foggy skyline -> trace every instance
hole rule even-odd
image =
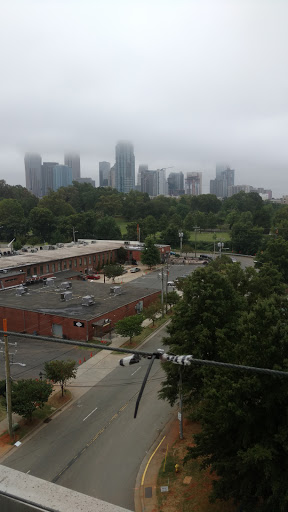
[[[203,193],[208,193],[210,179],[214,179],[216,163],[225,162],[236,171],[235,183],[272,189],[274,198],[288,193],[288,158],[287,154],[288,114],[286,55],[288,2],[284,0],[153,0],[105,0],[84,0],[80,3],[75,0],[11,0],[2,5],[0,27],[2,78],[0,85],[0,177],[9,183],[25,185],[24,156],[26,152],[41,153],[43,161],[64,161],[64,153],[71,151],[81,153],[81,176],[98,180],[98,161],[115,162],[115,146],[119,140],[130,140],[134,146],[137,173],[139,163],[148,163],[150,169],[174,166],[167,171],[203,171]]]

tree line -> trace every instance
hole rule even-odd
[[[178,198],[159,196],[151,199],[148,194],[137,191],[131,191],[126,195],[110,187],[96,188],[86,183],[81,184],[74,182],[72,186],[60,188],[56,193],[52,191],[41,199],[36,198],[25,188],[19,185],[11,186],[0,180],[0,234],[1,240],[9,241],[16,238],[15,249],[27,244],[67,242],[73,240],[73,233],[82,238],[138,240],[139,228],[142,242],[149,235],[155,236],[155,240],[160,243],[167,243],[175,248],[179,247],[179,230],[183,231],[183,244],[187,244],[196,226],[203,230],[223,230],[231,232],[231,240],[227,245],[232,251],[248,254],[255,254],[267,240],[269,234],[282,237],[288,241],[288,206],[275,204],[262,200],[258,193],[252,192],[246,194],[242,192],[224,200],[219,200],[216,196],[209,194],[194,196],[185,195]],[[117,219],[121,219],[126,227],[126,232],[122,236]]]
[[[256,512],[286,511],[288,500],[286,481],[288,462],[288,378],[282,378],[221,368],[194,365],[190,367],[181,367],[183,396],[186,414],[201,424],[201,432],[194,436],[186,456],[186,461],[200,457],[202,468],[208,468],[216,475],[210,499],[231,500],[245,512]],[[243,269],[226,255],[198,269],[181,283],[183,297],[174,308],[175,313],[168,328],[169,336],[163,341],[171,354],[192,354],[194,358],[288,371],[288,328],[287,275],[284,268],[270,261],[271,247],[259,255],[258,269],[250,267]],[[167,363],[163,366],[166,376],[159,396],[173,404],[178,401],[179,385],[179,367]]]

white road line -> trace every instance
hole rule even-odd
[[[92,414],[97,410],[97,407],[87,415],[83,420],[84,421]]]
[[[28,474],[29,474],[31,470],[29,470],[25,473]]]
[[[141,366],[137,368],[138,369],[134,371],[131,375],[132,376],[139,370],[141,369]]]

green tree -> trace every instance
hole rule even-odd
[[[141,262],[145,265],[149,266],[150,269],[155,265],[160,263],[161,261],[159,248],[155,246],[155,241],[154,237],[150,236],[145,239],[145,241],[143,250],[141,253]]]
[[[23,209],[19,201],[12,199],[4,199],[0,201],[0,223],[2,227],[1,232],[1,238],[5,240],[9,241],[19,235],[26,233],[26,221]]]
[[[32,379],[26,380],[20,380],[16,382],[13,382],[12,391],[12,411],[17,414],[24,417],[29,421],[31,421],[33,412],[38,408],[42,408],[47,401],[53,390],[53,386],[45,381],[39,381]]]
[[[130,341],[130,345],[132,342],[132,337],[138,335],[142,332],[143,328],[142,325],[143,319],[143,315],[134,315],[122,319],[118,321],[115,325],[115,330],[118,335],[125,337],[129,337]]]
[[[165,301],[170,307],[170,308],[175,305],[180,301],[180,297],[177,291],[173,290],[173,291],[168,292],[165,297]]]
[[[66,385],[67,381],[73,378],[75,379],[77,371],[76,365],[76,361],[72,360],[65,360],[67,361],[59,360],[54,360],[49,362],[45,362],[45,367],[44,367],[46,378],[54,382],[55,383],[59,383],[61,387],[62,393],[62,398],[64,394],[64,386]]]
[[[288,241],[284,240],[282,237],[278,236],[277,238],[270,238],[266,246],[265,250],[259,251],[256,255],[257,267],[259,267],[265,263],[271,266],[272,264],[282,275],[283,279],[285,283],[288,283]]]
[[[31,210],[29,217],[29,225],[32,230],[34,235],[39,237],[43,241],[50,241],[51,234],[52,234],[55,228],[55,219],[53,213],[47,208],[42,208],[36,207]]]
[[[247,512],[285,511],[287,507],[287,491],[284,483],[288,457],[288,430],[287,426],[288,402],[288,379],[215,368],[194,366],[182,369],[184,401],[193,418],[201,423],[201,432],[194,437],[195,445],[190,449],[187,458],[201,457],[203,468],[208,468],[218,476],[213,485],[212,499],[233,500]],[[185,281],[183,298],[175,308],[176,312],[168,328],[171,336],[165,340],[171,352],[177,354],[192,354],[195,358],[237,363],[243,365],[280,369],[288,371],[288,305],[285,289],[276,270],[267,266],[258,272],[251,268],[244,270],[232,263],[215,261],[207,267],[196,271]],[[167,376],[160,395],[173,403],[177,400],[178,388],[178,367],[165,363],[163,366]]]
[[[112,278],[112,281],[115,282],[115,278],[123,274],[124,270],[123,266],[122,265],[114,264],[108,264],[110,265],[106,265],[103,267],[103,271],[105,275],[108,279]]]
[[[152,322],[153,326],[154,326],[156,320],[159,313],[162,309],[162,305],[160,301],[159,300],[157,301],[152,302],[145,308],[144,313],[145,318],[146,318],[153,321]]]
[[[122,238],[121,232],[120,228],[113,217],[105,216],[97,220],[95,228],[95,238],[104,240],[115,239],[121,240]]]

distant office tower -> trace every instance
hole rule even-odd
[[[72,180],[76,180],[76,179],[81,177],[80,164],[80,158],[79,154],[75,153],[66,153],[64,156],[64,164],[72,169]]]
[[[167,195],[168,190],[167,187],[166,174],[166,170],[164,169],[153,170],[149,170],[143,166],[143,167],[139,173],[141,181],[141,189],[140,187],[141,192],[150,194],[148,196],[154,197],[160,195]]]
[[[93,186],[94,188],[95,186],[95,180],[91,179],[93,178],[87,177],[88,178],[82,177],[84,178],[78,178],[75,180],[73,180],[79,183],[87,183]]]
[[[202,172],[188,172],[185,181],[185,194],[190,195],[197,196],[202,194]]]
[[[235,170],[233,170],[228,167],[224,170],[220,170],[223,168],[220,166],[216,166],[216,176],[215,180],[210,180],[210,193],[215,195],[220,198],[229,197],[231,194],[232,187],[234,186]]]
[[[168,186],[166,178],[166,169],[164,168],[162,169],[158,169],[157,172],[157,195],[168,195]]]
[[[60,165],[58,164],[54,166],[53,171],[53,190],[56,191],[61,187],[67,187],[72,184],[72,171],[71,167],[64,165]]]
[[[182,195],[185,193],[184,186],[184,174],[181,172],[171,172],[169,175],[167,180],[168,184],[168,194],[172,196],[177,196]]]
[[[38,197],[42,197],[41,176],[41,166],[42,160],[41,155],[34,153],[26,153],[24,158],[25,170],[26,188],[33,194]]]
[[[235,186],[231,186],[229,192],[229,197],[231,197],[233,195],[237,194],[241,192],[249,193],[253,191],[253,187],[249,185],[233,185]]]
[[[149,170],[143,166],[143,167],[140,172],[139,170],[140,178],[140,190],[142,193],[146,193],[150,196],[153,196],[151,197],[157,196],[157,171],[155,170]]]
[[[53,190],[53,170],[56,165],[58,165],[58,162],[43,162],[41,169],[41,173],[42,193],[42,197],[47,195],[51,189],[52,192]]]
[[[105,187],[110,186],[110,163],[105,161],[101,161],[103,162],[99,162],[99,186],[101,187]]]
[[[111,167],[109,175],[109,181],[110,185],[112,188],[116,188],[116,163]]]
[[[119,192],[127,193],[131,190],[135,190],[135,162],[134,149],[132,144],[128,142],[119,142],[116,146],[116,177],[115,175],[116,183],[116,187]]]

